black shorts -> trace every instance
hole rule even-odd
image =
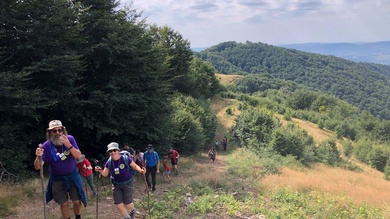
[[[175,159],[171,158],[171,164],[173,165],[177,165],[178,161],[178,159],[174,160]]]

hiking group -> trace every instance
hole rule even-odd
[[[207,155],[208,155],[209,161],[210,164],[214,164],[216,159],[217,152],[219,149],[220,142],[217,139],[214,143],[214,146],[210,148]],[[225,135],[221,140],[221,144],[222,146],[224,151],[228,150],[227,149],[227,138]]]
[[[98,192],[96,187],[93,182],[93,168],[90,161],[81,152],[74,137],[68,134],[65,127],[60,120],[51,120],[46,131],[46,141],[36,149],[35,153],[34,168],[42,173],[44,162],[49,165],[50,174],[46,190],[43,199],[46,204],[52,200],[60,205],[60,210],[63,218],[70,219],[71,215],[70,200],[72,203],[75,219],[81,219],[82,205],[87,206],[87,198],[83,188],[83,180],[85,179],[93,193],[92,197],[96,196]],[[135,150],[125,143],[121,152],[118,143],[112,142],[107,145],[107,160],[103,158],[104,166],[95,165],[94,171],[104,177],[110,176],[114,203],[122,216],[126,219],[135,218],[135,209],[133,200],[134,188],[134,176],[137,172],[142,175],[148,187],[148,192],[152,192],[156,191],[156,177],[160,170],[160,159],[159,154],[155,151],[152,144],[148,144],[145,153],[139,149]],[[171,161],[172,169],[177,176],[179,174],[178,166],[179,153],[171,147],[165,157],[164,155],[164,178],[169,182],[171,181],[170,174],[171,169],[168,164],[168,158]],[[46,218],[46,210],[44,210],[44,218]],[[97,159],[94,163],[98,164],[100,163]],[[43,181],[41,181],[43,189],[44,188]],[[98,197],[96,200],[98,206]]]

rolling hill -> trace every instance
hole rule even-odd
[[[295,44],[291,44],[279,45],[282,47],[308,52],[321,54],[326,55],[333,55],[338,57],[343,58],[356,62],[367,62],[379,64],[390,65],[390,41],[384,41],[380,42],[360,43],[309,43]]]
[[[226,74],[238,74],[242,75],[253,74],[267,74],[273,77],[301,84],[316,90],[333,95],[340,99],[369,112],[379,118],[390,120],[390,66],[366,63],[358,63],[333,56],[322,55],[278,47],[260,43],[248,43],[225,42],[194,54],[198,57],[211,63],[219,73]]]

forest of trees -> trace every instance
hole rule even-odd
[[[357,63],[333,56],[328,56],[311,53],[303,52],[296,50],[273,46],[261,43],[245,42],[247,43],[225,42],[209,48],[196,54],[200,58],[211,63],[219,72],[225,74],[271,74],[273,77],[295,82],[325,93],[331,94],[356,106],[363,110],[367,110],[377,118],[390,120],[390,66],[384,65],[365,63]],[[249,92],[256,92],[253,89]]]
[[[36,146],[45,140],[45,131],[50,120],[55,119],[61,120],[70,134],[74,135],[83,153],[90,157],[105,156],[106,145],[113,140],[121,144],[126,142],[136,148],[144,149],[148,143],[154,144],[157,151],[164,153],[172,145],[184,154],[196,151],[214,138],[216,126],[215,116],[211,113],[208,100],[219,88],[214,68],[203,60],[193,57],[189,42],[169,27],[159,27],[147,24],[138,12],[129,7],[118,7],[117,1],[107,0],[97,1],[91,0],[83,1],[53,0],[7,1],[0,2],[0,137],[0,161],[7,170],[14,173],[30,169]]]
[[[389,66],[351,62],[331,56],[325,56],[284,49],[259,43],[240,44],[233,42],[222,43],[194,55],[190,48],[190,43],[181,34],[166,26],[162,27],[148,24],[137,11],[129,7],[119,7],[115,1],[109,0],[93,1],[44,0],[16,1],[8,0],[0,3],[0,163],[11,172],[29,172],[37,145],[45,140],[45,131],[50,120],[59,119],[75,137],[81,150],[89,157],[102,157],[109,142],[128,143],[135,148],[144,149],[148,143],[154,144],[157,151],[165,153],[171,145],[183,155],[198,153],[214,140],[217,126],[216,117],[210,109],[210,98],[215,94],[239,100],[242,113],[237,118],[231,132],[232,143],[252,150],[260,156],[268,156],[267,160],[279,160],[274,155],[285,157],[290,156],[303,163],[317,162],[354,168],[342,161],[335,146],[336,139],[330,139],[315,146],[311,137],[304,131],[293,125],[282,126],[273,114],[280,113],[287,121],[294,117],[313,122],[324,128],[336,132],[338,139],[349,139],[343,144],[345,156],[351,155],[379,170],[390,173],[390,135]],[[227,74],[243,74],[245,77],[226,87],[220,85],[216,76],[216,71]]]

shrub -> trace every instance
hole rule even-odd
[[[315,155],[318,159],[319,161],[328,165],[334,166],[338,164],[341,160],[338,149],[337,149],[335,140],[326,140],[322,142],[321,142],[315,151]]]
[[[270,144],[274,150],[283,156],[291,155],[296,157],[298,160],[302,159],[305,151],[305,147],[313,144],[313,138],[308,135],[306,131],[292,124],[288,124],[288,125],[284,127],[280,127],[274,130],[272,134],[272,139]]]
[[[343,146],[343,150],[344,154],[346,157],[350,157],[352,155],[353,151],[353,146],[352,141],[348,140],[347,140],[341,145]]]

